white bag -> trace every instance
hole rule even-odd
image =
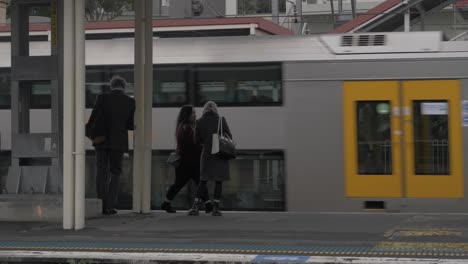
[[[219,143],[220,129],[222,132],[222,118],[223,117],[219,116],[217,130],[217,132],[212,134],[212,145],[211,154],[217,154],[219,151]]]
[[[219,151],[219,137],[218,133],[214,133],[213,135],[212,133],[212,145],[211,154],[217,154]]]

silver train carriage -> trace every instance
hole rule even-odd
[[[174,127],[179,107],[185,104],[196,105],[198,117],[205,101],[214,100],[219,104],[221,113],[227,118],[239,150],[239,158],[231,163],[231,181],[226,185],[223,207],[234,210],[336,211],[387,210],[409,212],[464,212],[468,205],[465,172],[468,127],[468,46],[462,42],[444,42],[440,32],[414,32],[410,33],[378,33],[345,35],[191,38],[154,40],[153,130],[152,207],[158,208],[166,189],[173,181],[173,169],[164,163],[174,144]],[[108,90],[108,81],[114,75],[121,75],[129,81],[128,94],[133,94],[133,38],[86,40],[86,101],[88,115],[97,95]],[[0,119],[1,147],[4,167],[8,165],[10,144],[9,77],[9,43],[0,43]],[[47,132],[50,127],[50,97],[47,83],[35,82],[31,89],[31,132]],[[131,157],[126,157],[120,200],[122,209],[131,207]],[[94,164],[92,147],[88,144],[87,175],[87,195],[94,195],[93,174]],[[175,206],[187,208],[195,187],[191,185],[175,200]],[[30,54],[47,55],[50,45],[46,40],[31,43]]]

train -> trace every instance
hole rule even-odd
[[[173,181],[174,170],[164,162],[174,145],[174,127],[179,108],[186,104],[195,105],[199,117],[206,100],[213,100],[219,105],[221,114],[226,117],[237,145],[239,157],[231,163],[231,180],[226,185],[222,203],[225,210],[255,210],[309,212],[344,212],[381,211],[451,213],[464,212],[468,205],[466,173],[468,137],[468,46],[466,42],[444,41],[441,32],[389,32],[385,33],[337,34],[298,36],[260,36],[173,38],[155,38],[153,44],[153,118],[152,209],[158,209],[167,188]],[[120,75],[128,81],[127,94],[133,95],[134,38],[86,39],[86,108],[89,115],[97,94],[108,91],[108,82],[113,75]],[[11,144],[9,97],[9,42],[0,42],[0,127],[2,156],[6,165]],[[36,82],[31,87],[31,132],[50,132],[50,99],[47,84]],[[131,208],[131,153],[125,160],[120,197],[121,209]],[[94,196],[94,156],[92,148],[88,141],[87,178],[87,197]],[[175,207],[188,208],[193,197],[194,185],[189,185],[174,203]],[[46,55],[50,48],[50,41],[33,41],[30,47],[31,54]]]

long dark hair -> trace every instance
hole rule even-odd
[[[177,120],[176,130],[176,134],[179,127],[184,124],[188,124],[192,125],[191,122],[191,118],[193,110],[194,107],[191,105],[184,105],[180,110]]]

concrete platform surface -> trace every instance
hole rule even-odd
[[[426,261],[420,263],[468,263],[468,214],[339,213],[307,213],[225,212],[221,218],[203,214],[197,217],[187,216],[185,211],[172,214],[157,211],[147,215],[135,214],[128,212],[121,212],[113,216],[105,216],[88,220],[85,229],[77,231],[63,230],[61,224],[32,222],[28,223],[0,222],[0,262],[6,260],[5,252],[37,252],[39,257],[45,252],[70,252],[92,254],[137,254],[130,258],[135,261],[146,254],[207,254],[211,256],[251,256],[251,259],[233,259],[231,263],[301,263],[314,261],[319,257],[326,258],[324,263],[366,263],[366,259],[398,263],[402,261]]]

